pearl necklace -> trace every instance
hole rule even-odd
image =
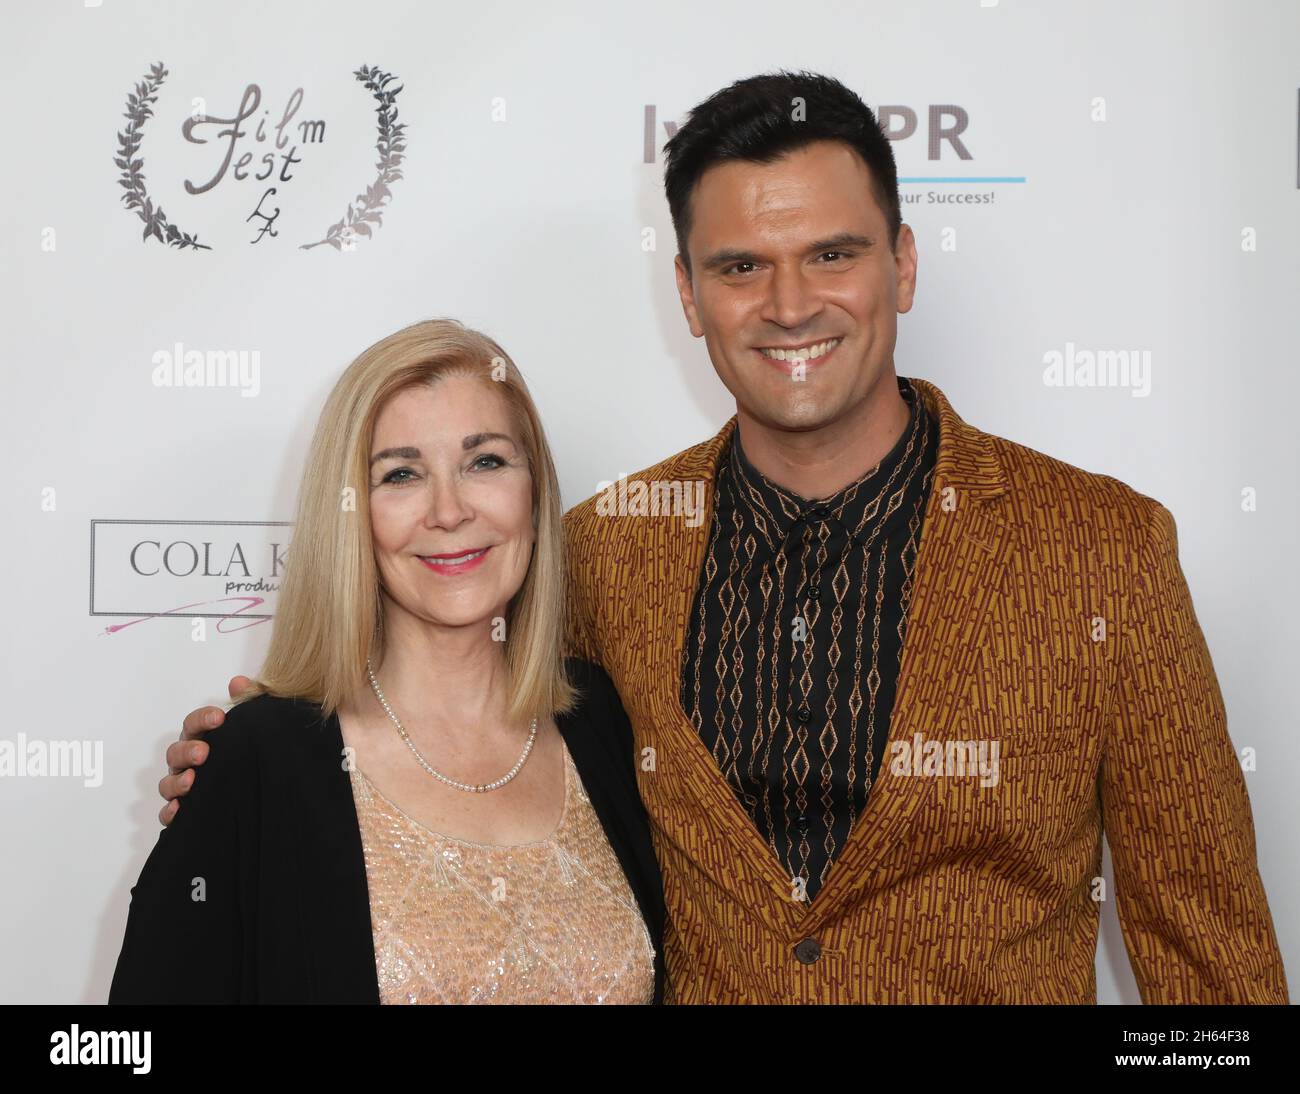
[[[519,760],[507,774],[491,782],[483,784],[466,784],[449,778],[434,769],[419,752],[390,706],[379,686],[368,659],[367,670],[372,690],[394,724],[402,738],[423,768],[434,777],[449,785],[466,792],[483,793],[497,789],[510,781],[518,774],[528,757],[535,743],[537,727],[537,718],[533,717],[528,741]]]

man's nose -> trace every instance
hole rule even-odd
[[[762,318],[787,329],[798,329],[821,310],[821,304],[814,288],[806,278],[800,266],[790,267],[778,267],[770,280]]]

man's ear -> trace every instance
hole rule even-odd
[[[901,224],[894,256],[897,291],[897,312],[901,314],[910,311],[913,304],[916,286],[918,258],[913,230],[906,224]]]
[[[704,333],[698,317],[691,276],[680,253],[675,256],[674,264],[677,287],[683,310],[692,334],[696,337],[702,337]]]

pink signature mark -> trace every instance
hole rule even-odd
[[[137,624],[160,618],[164,618],[189,609],[211,605],[233,603],[243,603],[239,609],[216,617],[217,621],[216,629],[219,634],[234,633],[262,623],[269,622],[268,618],[238,619],[241,613],[252,610],[265,603],[265,598],[249,596],[247,597],[229,597],[179,606],[164,612],[151,614],[122,623],[107,626],[102,634],[112,635]],[[237,626],[225,626],[230,620],[236,620],[243,625]]]

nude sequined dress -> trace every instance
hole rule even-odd
[[[565,747],[565,804],[559,827],[545,840],[519,845],[480,844],[439,835],[410,817],[383,795],[358,768],[350,773],[365,859],[381,1003],[651,1003],[654,989],[654,950],[634,896]]]

